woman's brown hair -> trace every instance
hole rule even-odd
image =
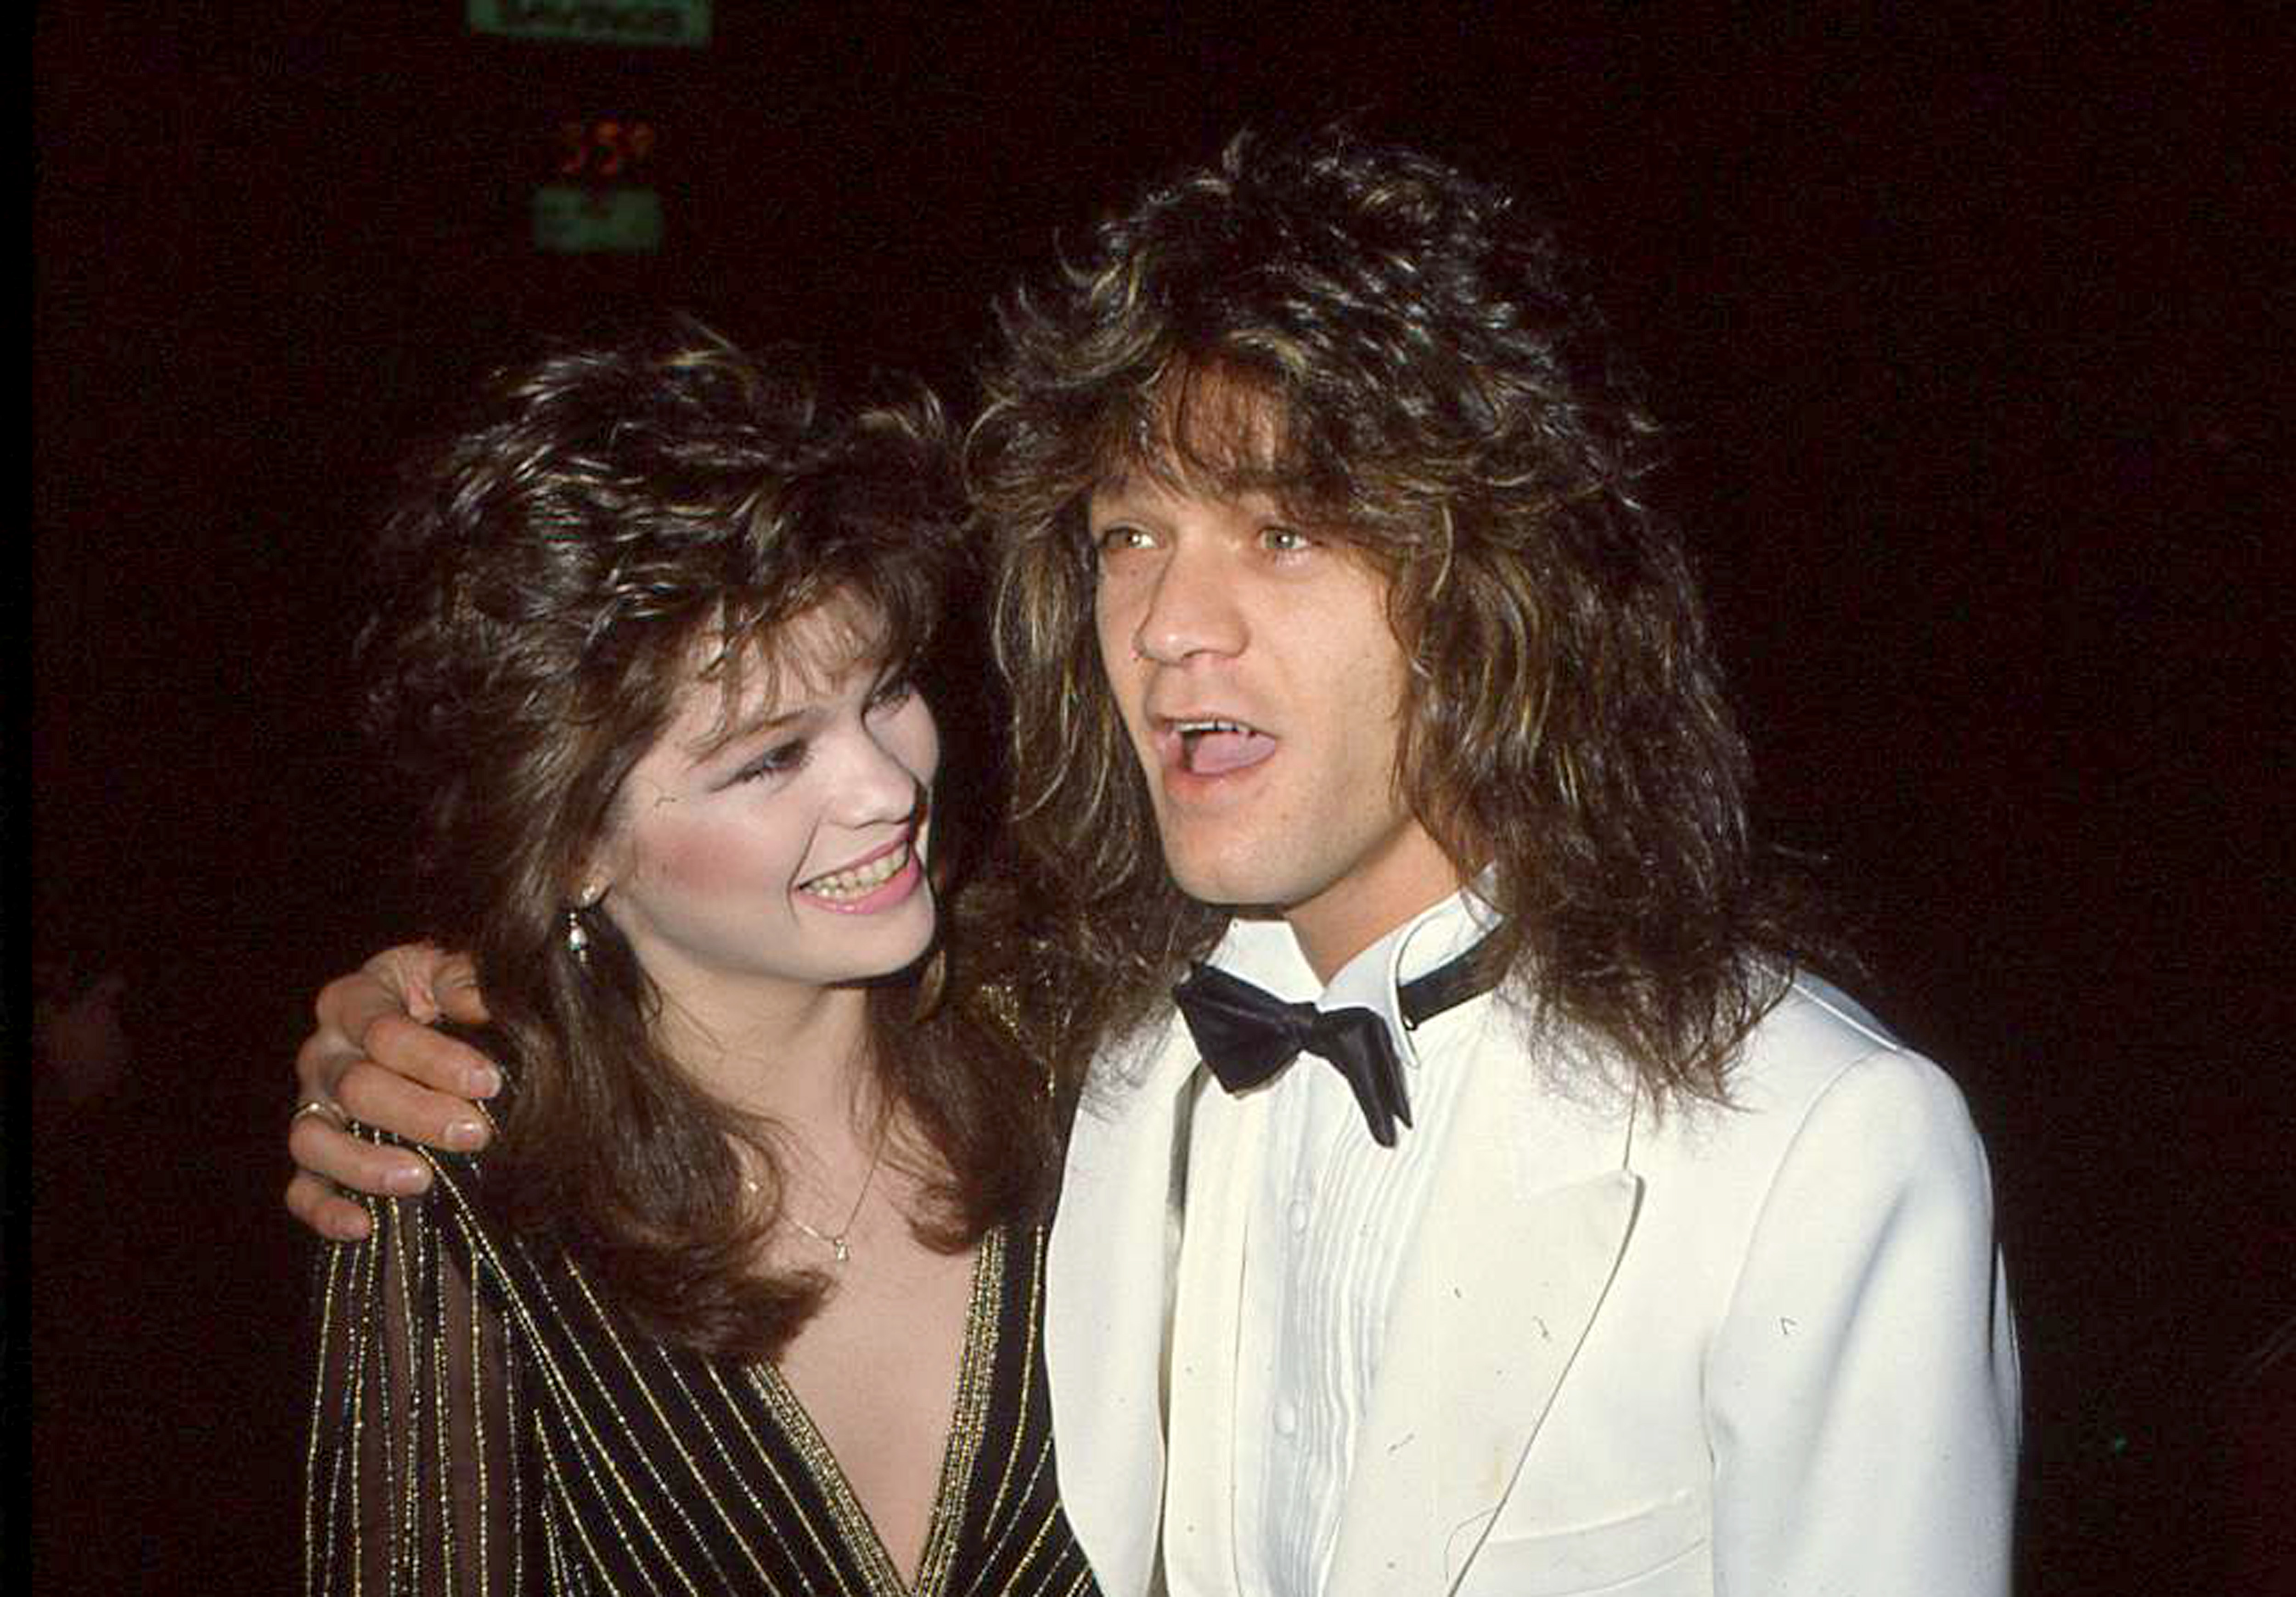
[[[515,1085],[506,1125],[482,1172],[487,1192],[519,1225],[577,1249],[643,1332],[710,1354],[760,1358],[778,1348],[817,1305],[824,1282],[812,1273],[763,1276],[753,1266],[781,1200],[771,1127],[728,1109],[681,1070],[656,1041],[657,994],[605,914],[576,908],[581,873],[627,773],[666,728],[697,659],[734,704],[748,672],[774,669],[778,629],[832,599],[861,602],[889,671],[910,671],[928,654],[963,555],[961,511],[945,423],[930,396],[846,413],[827,406],[794,356],[759,363],[699,325],[684,321],[621,346],[563,349],[494,379],[471,423],[412,468],[380,545],[383,596],[363,639],[371,725],[427,800],[423,865],[437,938],[472,951],[494,1020],[490,1042]],[[930,1193],[919,1234],[950,1250],[1037,1207],[1049,1183],[1051,1147],[1042,1093],[976,990],[952,976],[947,948],[870,993],[871,1035],[887,1105],[918,1128],[929,1148],[911,1151]],[[736,1146],[745,1144],[764,1173],[762,1201],[744,1202]],[[578,958],[565,934],[575,914],[588,945]]]

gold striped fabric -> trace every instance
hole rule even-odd
[[[421,1151],[437,1175],[422,1199],[370,1200],[371,1237],[324,1249],[315,1275],[318,1348],[307,1464],[306,1592],[442,1597],[448,1593],[829,1593],[892,1597],[908,1591],[802,1407],[772,1366],[723,1364],[633,1336],[574,1258],[509,1233],[484,1212],[479,1167],[470,1159]],[[1006,1593],[1062,1597],[1097,1590],[1059,1504],[1040,1339],[1045,1238],[1041,1229],[989,1234],[977,1265],[956,1405],[916,1597]]]

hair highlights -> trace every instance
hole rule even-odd
[[[758,1277],[752,1265],[771,1216],[741,1201],[734,1142],[747,1142],[774,1174],[770,1129],[732,1111],[685,1075],[660,1045],[657,994],[608,917],[581,909],[583,870],[630,769],[660,735],[697,667],[737,705],[747,673],[783,667],[775,642],[789,621],[830,604],[850,606],[871,649],[898,671],[926,652],[962,557],[962,512],[945,426],[931,399],[832,414],[793,360],[758,364],[701,327],[682,322],[629,345],[565,350],[495,379],[472,423],[411,470],[381,545],[385,598],[363,638],[373,726],[427,799],[425,864],[437,936],[475,954],[496,1023],[494,1044],[518,1085],[510,1123],[486,1175],[521,1224],[562,1235],[595,1264],[616,1299],[648,1333],[712,1352],[762,1357],[800,1324],[820,1297],[818,1279]],[[874,1043],[887,1093],[924,1132],[941,1181],[936,1236],[956,1247],[1035,1200],[1047,1168],[1041,1107],[1008,1051],[986,1042],[956,1003],[922,1026],[918,987],[897,984],[874,993]],[[568,946],[569,913],[586,933],[586,958]]]
[[[1412,669],[1399,774],[1415,813],[1465,876],[1481,875],[1505,922],[1494,947],[1528,997],[1613,1044],[1652,1089],[1717,1096],[1735,1044],[1779,991],[1791,919],[1747,839],[1748,758],[1725,700],[1685,554],[1643,496],[1656,432],[1555,245],[1500,192],[1425,156],[1333,133],[1281,148],[1239,137],[1217,165],[1152,191],[1045,291],[1019,295],[1004,308],[1004,348],[968,448],[968,479],[997,539],[996,649],[1015,695],[1013,766],[1019,836],[1056,895],[1047,910],[1104,982],[1088,1030],[1144,1015],[1182,958],[1206,951],[1224,917],[1183,898],[1162,869],[1146,794],[1095,659],[1083,501],[1111,472],[1144,470],[1205,492],[1268,491],[1305,523],[1352,543],[1390,579],[1390,619]]]

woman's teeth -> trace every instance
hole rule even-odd
[[[827,873],[804,884],[804,890],[817,897],[840,900],[858,898],[885,883],[906,865],[912,855],[908,847],[902,846],[854,868]]]

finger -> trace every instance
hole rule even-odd
[[[365,1057],[382,1069],[438,1093],[466,1100],[487,1099],[500,1090],[500,1077],[492,1061],[480,1049],[392,1011],[376,1017],[357,1039]],[[385,1128],[408,1134],[403,1127],[388,1124]]]
[[[456,954],[449,956],[434,975],[432,986],[433,995],[446,1017],[463,1024],[480,1025],[491,1018],[480,991],[475,967],[467,955]]]
[[[307,1172],[299,1171],[289,1183],[284,1197],[286,1208],[296,1219],[323,1238],[344,1242],[363,1240],[372,1228],[365,1206],[339,1193],[330,1183]]]
[[[425,1146],[469,1152],[486,1146],[492,1130],[482,1110],[469,1100],[431,1088],[368,1059],[353,1063],[340,1077],[335,1100],[354,1118]],[[349,1181],[345,1183],[369,1190],[363,1182]],[[412,1028],[412,1023],[401,1020],[397,1024]]]
[[[403,1012],[400,998],[371,968],[330,981],[321,991],[314,1009],[319,1026],[298,1051],[297,1071],[303,1098],[332,1097],[341,1072],[365,1052],[361,1040],[381,1017]]]
[[[372,977],[390,992],[397,1005],[424,1024],[436,1020],[440,1012],[434,992],[438,973],[448,956],[433,944],[423,943],[395,946],[367,960],[361,973]]]
[[[299,1102],[332,1101],[342,1073],[363,1055],[357,1044],[325,1028],[307,1037],[298,1049],[295,1064]]]
[[[352,1135],[316,1114],[296,1117],[290,1128],[287,1149],[299,1173],[312,1176],[322,1187],[348,1189],[378,1196],[410,1196],[426,1190],[430,1181],[430,1169],[420,1156],[404,1148],[377,1144]]]

